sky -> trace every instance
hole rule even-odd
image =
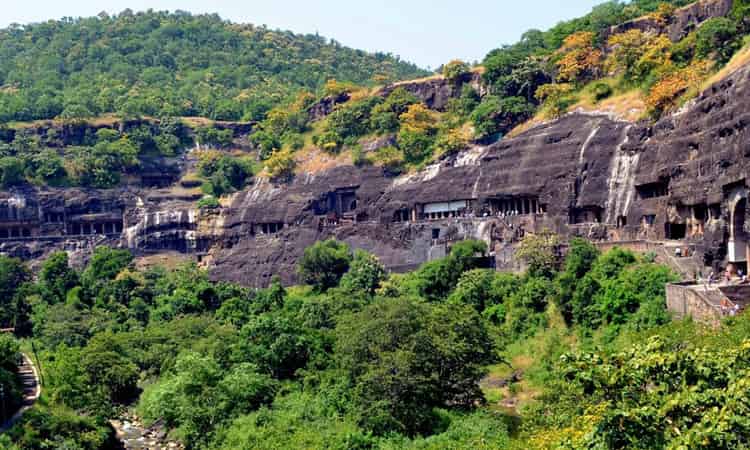
[[[173,11],[177,9],[194,13],[217,13],[225,19],[243,23],[264,24],[273,29],[290,30],[299,33],[318,33],[348,46],[365,50],[391,53],[425,68],[434,68],[453,59],[461,59],[469,62],[481,61],[488,51],[501,45],[516,42],[523,32],[531,28],[546,29],[563,20],[581,16],[603,0],[477,0],[463,2],[459,0],[370,0],[366,2],[346,0],[84,0],[13,0],[4,5],[0,18],[0,28],[13,23],[23,24],[67,17],[93,16],[103,11],[112,14],[127,8],[137,11],[149,9]]]

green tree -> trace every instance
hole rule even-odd
[[[472,239],[455,244],[451,249],[449,254],[444,258],[423,264],[418,270],[410,275],[413,280],[418,294],[430,301],[439,301],[445,299],[455,287],[464,272],[477,268],[477,257],[486,252],[486,243]]]
[[[396,132],[400,126],[399,117],[408,110],[410,105],[420,102],[415,96],[403,88],[399,87],[392,91],[383,102],[374,106],[371,112],[370,119],[370,128],[381,133]]]
[[[21,326],[25,322],[27,310],[26,299],[23,294],[24,294],[23,286],[31,280],[31,274],[21,260],[0,255],[0,326],[4,328],[10,327]]]
[[[521,242],[516,252],[516,257],[525,262],[527,266],[529,275],[533,277],[544,277],[550,279],[553,277],[557,270],[559,262],[558,254],[559,240],[558,236],[548,230],[543,232],[534,234],[527,234]]]
[[[591,269],[599,254],[599,252],[594,245],[582,238],[575,238],[570,241],[565,259],[563,270],[559,273],[555,281],[557,289],[556,300],[561,313],[569,325],[573,323],[573,296],[578,286],[578,284]]]
[[[340,286],[347,291],[363,292],[369,295],[374,295],[381,283],[385,280],[387,273],[385,268],[376,256],[362,250],[356,249],[354,253],[349,269],[341,279]]]
[[[408,434],[429,433],[436,424],[433,407],[454,407],[471,408],[483,399],[478,383],[484,373],[483,366],[494,359],[493,343],[481,318],[471,307],[452,304],[433,306],[405,299],[392,299],[377,302],[342,320],[336,330],[336,350],[337,362],[351,385],[352,411],[364,427],[378,434],[394,431]]]
[[[727,18],[720,17],[710,19],[703,23],[696,31],[696,56],[703,58],[713,56],[721,64],[726,63],[742,45],[741,36],[735,22]]]
[[[97,291],[107,282],[113,279],[132,262],[133,258],[132,254],[127,250],[118,250],[103,246],[96,248],[86,268],[81,275],[81,281],[83,285],[92,295],[96,295]]]
[[[470,69],[469,65],[464,62],[460,60],[453,60],[443,66],[442,73],[445,78],[451,83],[455,85],[460,83],[470,73]]]
[[[298,271],[301,281],[312,286],[318,292],[324,292],[329,289],[338,285],[342,277],[349,269],[352,258],[349,246],[333,239],[324,241],[320,241],[304,250],[304,254],[300,260],[298,266]]]
[[[67,252],[55,252],[46,259],[42,265],[39,275],[39,281],[42,297],[49,303],[61,303],[65,301],[68,291],[78,285],[79,281],[78,274],[69,265]]]

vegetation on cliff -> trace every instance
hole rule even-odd
[[[744,2],[738,0],[729,16],[711,18],[685,34],[679,41],[672,42],[664,31],[680,13],[676,8],[691,3],[687,1],[658,2],[652,1],[617,2],[611,1],[598,6],[584,17],[559,24],[548,31],[529,30],[518,43],[492,50],[479,67],[473,68],[460,61],[451,61],[442,67],[442,76],[413,81],[414,86],[398,85],[385,97],[353,85],[329,83],[325,92],[328,99],[346,97],[333,107],[330,114],[314,123],[303,121],[306,103],[301,100],[272,112],[260,125],[262,132],[258,136],[262,160],[281,148],[289,153],[316,147],[332,153],[349,150],[355,164],[379,164],[393,172],[417,168],[436,159],[465,149],[473,142],[491,141],[510,132],[517,126],[535,117],[536,121],[558,117],[576,107],[610,111],[633,120],[670,112],[695,95],[708,77],[725,65],[742,46],[749,27],[742,13]],[[415,95],[420,86],[433,96],[435,88],[430,83],[452,87],[452,97],[440,111],[427,109],[426,100]],[[635,18],[650,23],[649,27],[613,27]],[[362,145],[380,139],[391,143],[364,153]],[[481,76],[481,88],[472,80]]]

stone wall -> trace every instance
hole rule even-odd
[[[666,296],[667,308],[676,319],[683,319],[689,317],[693,318],[694,320],[714,325],[718,324],[721,318],[720,311],[711,306],[701,294],[687,284],[670,284],[666,286]]]

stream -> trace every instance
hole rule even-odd
[[[144,426],[137,416],[126,412],[122,417],[109,421],[116,432],[117,439],[122,443],[124,449],[129,450],[183,450],[184,446],[178,442],[169,439],[166,430],[162,425],[158,423],[150,427]]]

